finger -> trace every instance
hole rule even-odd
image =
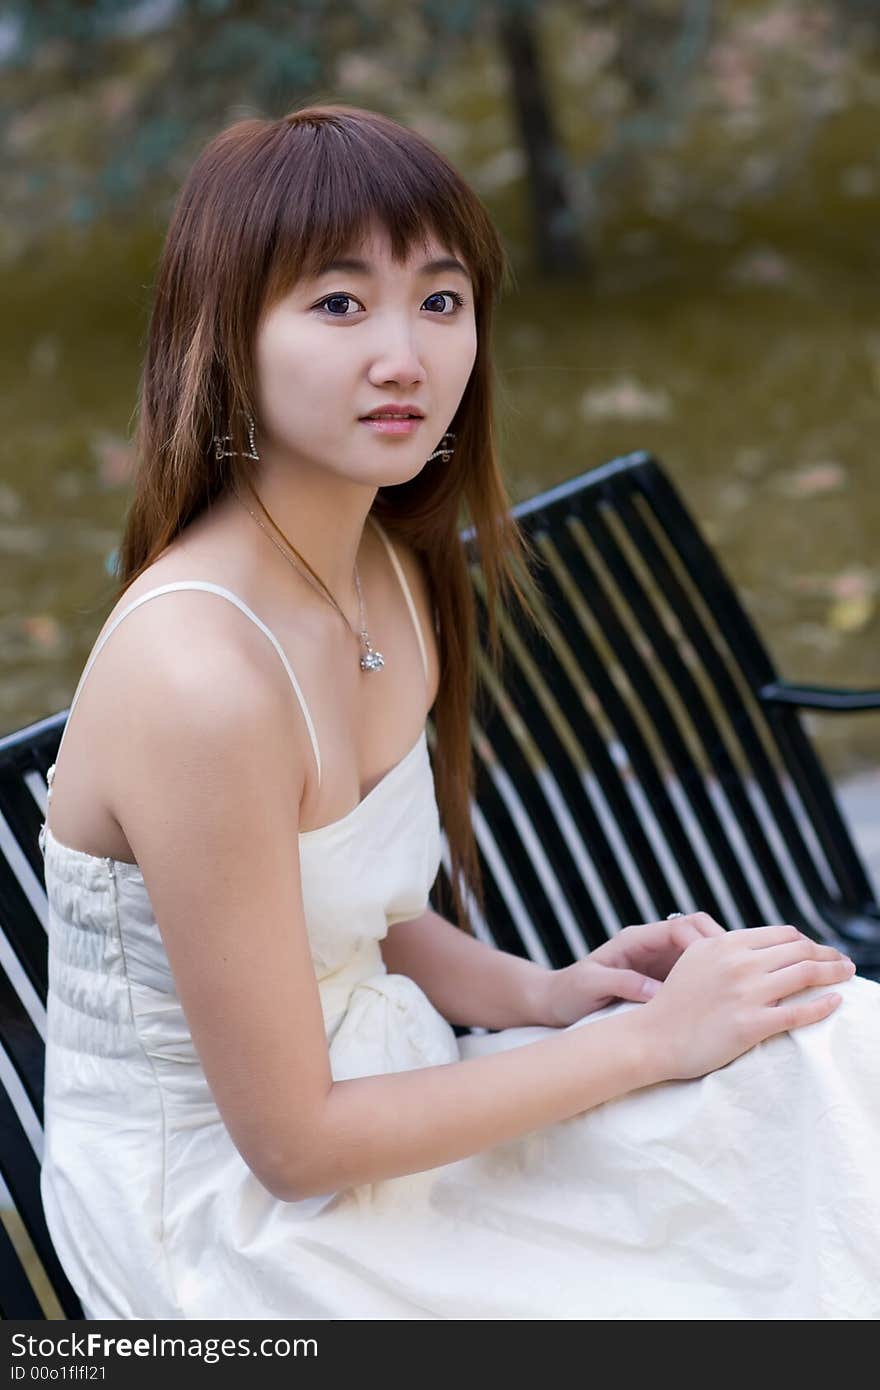
[[[762,1041],[771,1036],[816,1022],[830,1015],[842,1003],[842,995],[832,992],[828,992],[805,1000],[781,1003],[764,1011],[763,1026],[757,1041]]]
[[[835,947],[820,944],[806,939],[768,947],[760,953],[760,965],[770,971],[775,971],[802,960],[812,959],[838,962],[848,958]]]
[[[759,1001],[768,1004],[785,999],[792,994],[808,988],[820,986],[832,986],[852,977],[856,968],[850,959],[842,959],[838,961],[807,959],[771,972],[763,978],[758,987]]]
[[[661,986],[658,981],[637,971],[623,968],[603,967],[605,977],[602,981],[603,988],[607,988],[608,993],[628,1001],[643,1002],[654,995]]]
[[[670,926],[669,939],[674,946],[681,952],[695,941],[702,938],[705,933],[701,932],[694,919],[678,919],[668,925]]]
[[[692,920],[699,934],[705,936],[722,936],[726,934],[726,929],[707,913],[703,912],[698,912],[693,915]]]
[[[746,946],[750,949],[756,950],[765,947],[801,939],[810,940],[794,926],[790,924],[774,925],[755,927],[743,929],[738,933]]]

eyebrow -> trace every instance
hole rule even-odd
[[[324,264],[317,272],[317,277],[336,271],[343,271],[368,275],[375,274],[374,269],[367,261],[357,258],[340,258]],[[434,274],[444,272],[457,272],[470,279],[467,269],[456,257],[443,257],[423,263],[418,269],[417,274]]]

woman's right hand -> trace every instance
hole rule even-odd
[[[810,987],[835,984],[852,977],[856,970],[851,960],[835,948],[814,942],[792,925],[771,925],[725,932],[724,936],[707,936],[690,944],[672,967],[657,994],[638,1011],[647,1030],[662,1079],[688,1079],[702,1076],[723,1066],[769,1036],[818,1021],[834,1011],[841,997],[830,992],[803,1000],[791,997]]]

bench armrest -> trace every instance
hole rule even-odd
[[[763,704],[781,704],[833,712],[851,712],[865,710],[880,710],[880,689],[857,690],[811,685],[800,685],[784,681],[775,681],[761,687],[756,694]]]

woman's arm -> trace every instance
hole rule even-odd
[[[521,958],[477,940],[428,907],[419,917],[393,924],[379,946],[388,972],[409,976],[422,990],[441,1015],[451,1024],[499,1029],[530,1025],[554,1026],[549,1010],[548,989],[554,972],[533,961]]]
[[[275,1195],[290,1201],[425,1170],[447,1164],[573,1116],[623,1094],[665,1079],[655,1043],[641,1007],[559,1031],[545,1038],[494,1053],[419,1069],[334,1081],[323,1104],[305,1156]]]
[[[419,1069],[334,1081],[319,1111],[299,1168],[289,1178],[291,1199],[434,1168],[570,1118],[624,1094],[658,1082],[698,1078],[724,1066],[766,1038],[828,1018],[843,996],[811,988],[851,979],[855,966],[832,947],[818,945],[789,925],[773,925],[700,938],[683,952],[657,996],[646,1004],[558,1030],[535,1042],[515,1044],[506,1050]]]

